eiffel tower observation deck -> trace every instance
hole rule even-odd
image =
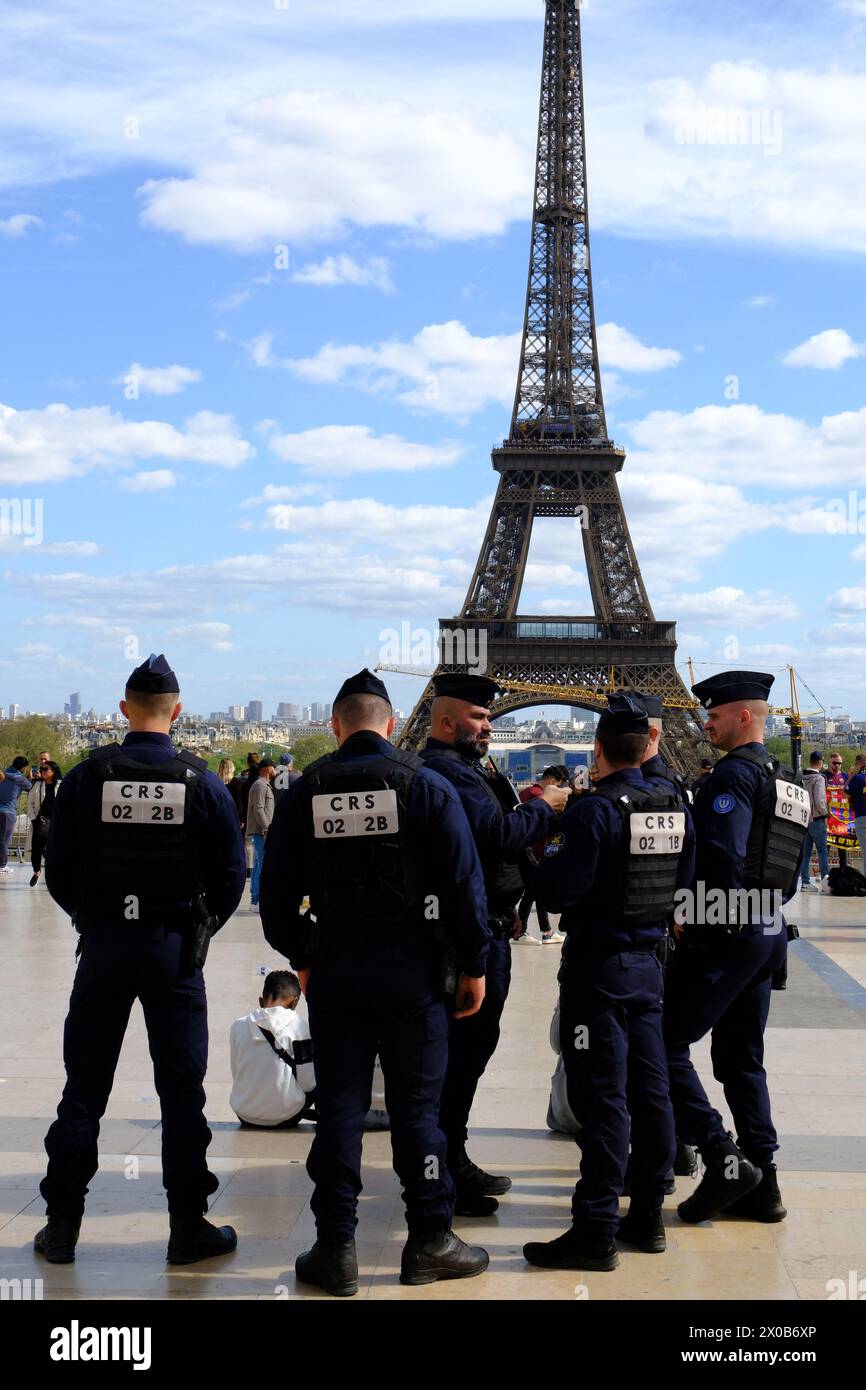
[[[692,700],[676,669],[676,623],[656,620],[640,572],[617,484],[626,453],[608,437],[599,364],[591,271],[580,7],[574,0],[547,0],[529,273],[518,379],[509,435],[491,456],[500,481],[477,563],[460,616],[440,622],[440,671],[467,669],[467,654],[486,653],[488,673],[509,687],[493,706],[494,717],[541,701],[601,710],[609,690],[630,687],[659,695],[666,706],[661,748],[672,766],[689,773],[697,770],[701,729]],[[535,518],[570,518],[582,540],[593,611],[588,616],[526,616],[517,612]],[[403,746],[419,747],[426,734],[432,689],[429,685],[403,730]]]

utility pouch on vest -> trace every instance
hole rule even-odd
[[[407,794],[422,761],[415,755],[394,749],[357,760],[343,761],[329,755],[308,767],[303,775],[310,788],[312,817],[310,904],[319,926],[358,929],[415,919],[423,922],[422,846],[406,831]]]
[[[165,921],[171,913],[178,915],[178,926],[201,886],[201,870],[193,836],[192,798],[207,765],[193,755],[182,753],[158,765],[138,763],[117,744],[95,750],[89,755],[98,776],[99,800],[96,825],[82,826],[79,841],[80,916],[85,922],[96,914],[134,923],[152,924]]]
[[[685,814],[677,794],[659,786],[639,786],[625,782],[597,787],[596,792],[617,807],[623,819],[626,835],[621,917],[624,922],[652,922],[666,919],[673,915],[679,863],[685,840]]]
[[[811,798],[803,783],[802,775],[780,765],[778,761],[767,753],[742,748],[733,750],[728,756],[741,758],[754,764],[763,773],[753,807],[753,816],[744,866],[744,887],[788,893],[800,864],[803,846],[811,815]]]

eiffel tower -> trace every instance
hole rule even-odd
[[[487,674],[512,686],[492,705],[493,718],[542,701],[603,710],[608,689],[630,687],[659,695],[666,705],[661,749],[669,764],[689,775],[697,772],[701,727],[690,695],[677,672],[675,622],[655,620],[638,565],[616,481],[626,453],[608,438],[598,357],[590,261],[580,0],[547,0],[530,267],[518,381],[509,436],[491,455],[499,480],[497,494],[472,580],[459,618],[440,621],[440,671],[468,669],[465,654],[487,650]],[[585,617],[521,616],[517,610],[535,517],[571,518],[582,536],[593,614]],[[401,746],[419,748],[426,737],[433,686],[429,684],[400,735]],[[560,698],[550,687],[567,687]]]

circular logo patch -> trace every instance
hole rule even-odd
[[[560,833],[551,837],[545,846],[543,852],[545,857],[553,857],[559,853],[565,842],[564,835]]]
[[[726,814],[732,811],[735,806],[735,799],[729,794],[721,794],[715,798],[713,805],[713,810],[720,814]]]

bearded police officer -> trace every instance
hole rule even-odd
[[[268,942],[292,961],[307,996],[317,1085],[317,1130],[306,1166],[316,1188],[311,1202],[317,1225],[316,1245],[296,1261],[296,1278],[342,1297],[358,1292],[358,1269],[355,1245],[364,1119],[370,1107],[374,1064],[378,1053],[384,1075],[395,1168],[402,1184],[409,1231],[401,1262],[401,1281],[410,1285],[476,1275],[488,1268],[487,1252],[464,1244],[451,1230],[455,1193],[436,1116],[447,1061],[448,1029],[442,944],[445,936],[457,955],[456,1012],[464,1021],[481,1006],[489,938],[483,876],[465,815],[453,790],[415,755],[397,749],[388,741],[396,724],[387,690],[379,678],[365,669],[345,682],[334,701],[332,723],[339,750],[308,767],[279,803],[268,837],[260,896],[263,929]],[[301,916],[302,899],[309,893],[310,913]]]
[[[534,1242],[523,1247],[526,1260],[545,1268],[611,1270],[619,1263],[614,1236],[651,1254],[666,1249],[660,1210],[675,1150],[673,1117],[669,1100],[661,1020],[662,970],[658,949],[674,907],[676,889],[692,881],[695,842],[682,803],[669,787],[647,785],[640,770],[648,744],[648,717],[634,695],[612,694],[597,726],[595,756],[600,775],[593,794],[574,803],[545,847],[538,883],[539,897],[549,909],[561,912],[560,929],[567,933],[560,976],[560,1038],[569,1105],[580,1126],[580,1176],[572,1198],[572,1228],[551,1242]],[[631,1202],[627,1216],[619,1222],[619,1205],[632,1139]]]
[[[510,941],[520,928],[515,909],[534,870],[528,847],[546,838],[569,799],[569,790],[553,785],[529,803],[521,804],[510,781],[487,760],[491,728],[489,707],[501,688],[488,677],[459,673],[444,673],[434,677],[435,694],[431,712],[431,734],[421,754],[426,766],[450,781],[461,800],[478,849],[485,880],[492,940],[487,965],[487,992],[481,1009],[472,1018],[451,1020],[448,1067],[438,1116],[448,1144],[448,1165],[457,1187],[457,1213],[486,1217],[497,1210],[496,1196],[512,1187],[509,1176],[487,1174],[470,1160],[466,1152],[468,1119],[479,1080],[495,1050],[500,1034],[500,1022],[510,983]]]
[[[785,1218],[773,1158],[778,1147],[763,1064],[763,1041],[773,977],[786,963],[787,931],[779,906],[793,894],[808,817],[808,794],[768,754],[763,742],[772,674],[729,670],[691,687],[707,711],[706,736],[711,744],[727,753],[697,787],[694,809],[697,843],[696,879],[667,979],[664,1023],[672,1099],[678,1135],[701,1150],[706,1171],[695,1193],[678,1208],[682,1220],[697,1223],[723,1211],[771,1223]],[[736,1144],[708,1099],[690,1059],[689,1047],[712,1030],[712,1072],[721,1083],[737,1129]]]
[[[201,967],[209,938],[237,909],[245,880],[244,850],[233,801],[224,784],[192,753],[176,753],[168,732],[181,710],[178,681],[163,656],[152,656],[131,674],[120,709],[130,726],[123,743],[97,749],[62,780],[53,814],[46,863],[47,889],[80,931],[80,955],[64,1032],[65,1090],[45,1143],[49,1162],[41,1190],[48,1207],[48,1223],[36,1236],[34,1249],[55,1264],[72,1262],[88,1186],[98,1167],[97,1138],[133,1002],[141,999],[162,1119],[162,1166],[170,1216],[169,1263],[188,1263],[233,1251],[237,1239],[231,1227],[216,1228],[202,1218],[219,1180],[207,1169],[206,1152],[211,1136],[203,1112],[208,1039],[205,987]]]

